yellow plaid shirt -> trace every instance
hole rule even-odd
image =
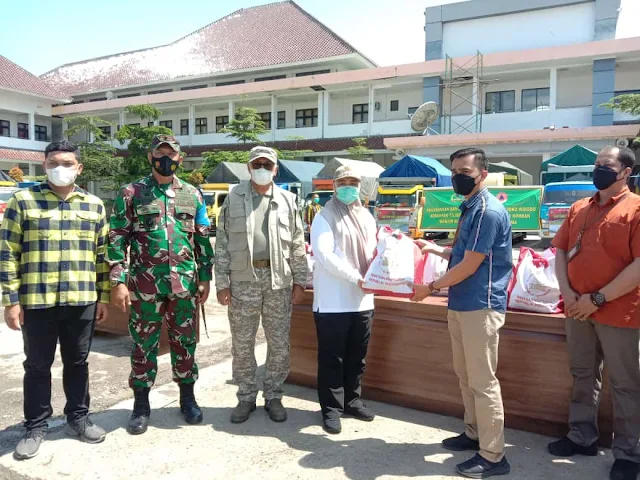
[[[105,208],[100,199],[77,187],[65,201],[52,191],[46,182],[19,191],[9,200],[0,232],[0,285],[2,289],[2,302],[4,306],[19,304],[25,309],[42,309],[57,306],[83,306],[99,301],[104,304],[109,302],[110,285],[108,276],[109,268],[105,258],[109,227],[106,221]]]

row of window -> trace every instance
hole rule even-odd
[[[304,109],[296,110],[296,128],[313,127],[318,127],[318,108]],[[354,104],[352,107],[352,123],[368,123],[369,105],[365,103],[363,104]],[[208,117],[195,118],[195,134],[204,134],[208,133]],[[229,116],[215,116],[215,132],[218,133],[229,123]],[[286,111],[277,111],[277,129],[282,129],[286,128]],[[272,127],[271,116],[271,112],[258,113],[267,128],[269,131]],[[188,119],[180,119],[180,135],[189,135],[189,123]],[[173,130],[173,120],[159,121],[159,125]],[[107,137],[111,136],[111,126],[99,127]],[[394,99],[391,103],[391,110],[396,112],[399,108],[398,101]],[[409,114],[414,114],[417,107],[412,107],[407,110]],[[154,122],[149,122],[147,126],[153,126]],[[137,123],[128,125],[137,126],[141,124]]]
[[[48,141],[47,126],[35,125],[35,140],[40,141]],[[18,130],[18,138],[23,139],[29,139],[29,125],[26,123],[17,122]],[[0,136],[9,137],[10,135],[10,121],[0,120]]]
[[[521,93],[521,111],[529,111],[548,110],[550,106],[550,88],[536,88],[534,89],[523,89]],[[515,112],[515,90],[507,90],[509,91],[490,92],[486,94],[485,113],[498,113]]]

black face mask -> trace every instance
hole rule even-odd
[[[599,166],[594,170],[593,177],[593,182],[595,186],[598,190],[606,190],[619,180],[617,177],[619,173],[609,167],[603,166]]]
[[[165,155],[165,156],[158,158],[152,156],[152,168],[162,176],[167,177],[173,176],[177,170],[180,164],[179,160],[172,160],[169,156]]]
[[[456,194],[464,196],[468,195],[472,192],[476,185],[475,181],[478,177],[473,177],[463,174],[454,174],[451,179],[453,188]]]

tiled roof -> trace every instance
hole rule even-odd
[[[188,78],[238,70],[314,60],[358,53],[355,49],[291,0],[238,10],[168,45],[97,58],[61,66],[43,75],[52,85],[74,94],[102,91],[115,88]]]
[[[26,70],[4,57],[0,55],[0,89],[7,89],[56,100],[68,100],[70,96],[49,85],[46,81],[30,73]]]
[[[4,148],[0,148],[0,160],[5,160],[21,162],[42,163],[44,160],[44,152],[40,151],[25,150],[21,150]]]

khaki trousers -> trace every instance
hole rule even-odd
[[[614,411],[614,436],[612,447],[614,458],[640,463],[640,330],[610,326],[598,323],[591,320],[584,321],[568,318],[565,324],[570,364],[570,371],[574,379],[569,414],[569,439],[582,446],[587,446],[596,442],[599,437],[597,418],[602,380],[603,366],[606,365],[611,389]]]
[[[504,413],[500,385],[496,375],[498,359],[499,330],[505,323],[505,314],[488,309],[466,312],[448,310],[448,325],[452,343],[454,371],[458,377],[465,411],[464,418],[466,435],[470,438],[479,440],[481,456],[491,462],[499,462],[504,456],[505,443],[504,434]]]

